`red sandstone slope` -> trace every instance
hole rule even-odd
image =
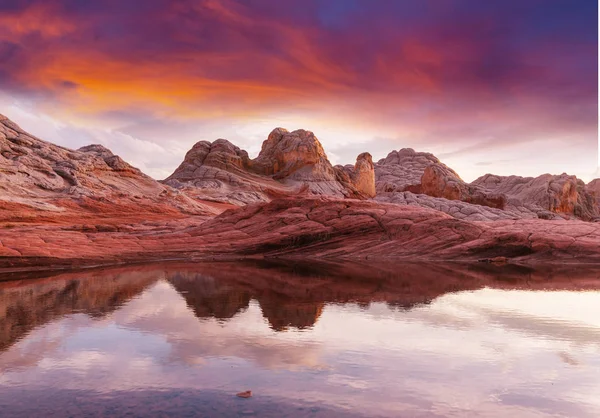
[[[436,210],[367,201],[318,198],[278,199],[266,204],[256,204],[229,210],[216,217],[197,226],[176,222],[169,225],[130,231],[94,232],[53,227],[22,228],[4,231],[0,247],[0,268],[45,264],[64,265],[124,262],[174,258],[197,260],[213,259],[236,259],[242,257],[297,257],[398,260],[446,260],[473,261],[501,256],[523,264],[538,261],[600,263],[600,223],[573,221],[518,220],[514,221],[476,222],[461,221]]]

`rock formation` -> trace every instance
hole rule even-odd
[[[475,185],[470,185],[463,181],[456,172],[439,161],[436,157],[429,153],[416,152],[412,149],[407,148],[397,151],[393,151],[384,159],[379,160],[375,166],[375,170],[377,194],[381,200],[393,201],[399,199],[393,194],[401,192],[409,192],[415,194],[423,194],[434,197],[460,201],[493,208],[504,209],[506,205],[505,197],[500,194],[495,194]]]
[[[595,197],[595,198],[599,209],[600,207],[600,178],[598,178],[593,180],[587,185],[587,189],[590,194]]]
[[[98,144],[73,150],[49,144],[26,133],[2,116],[0,126],[0,269],[83,266],[162,259],[204,260],[255,257],[302,257],[356,259],[449,260],[473,261],[498,257],[517,263],[550,262],[600,262],[600,223],[580,221],[598,219],[598,180],[587,185],[572,176],[544,176],[533,178],[484,176],[469,185],[432,155],[407,149],[394,151],[374,165],[369,153],[359,155],[354,166],[332,166],[317,138],[310,131],[275,129],[264,142],[258,158],[250,159],[247,153],[222,138],[212,143],[201,141],[190,150],[177,170],[161,185]],[[295,321],[272,324],[276,326],[301,325],[305,319],[319,313],[317,305],[298,311]],[[246,296],[222,303],[244,306]],[[213,311],[225,316],[232,312],[215,305]],[[291,316],[297,309],[291,304],[286,311]]]
[[[312,132],[303,130],[290,132],[282,128],[275,128],[263,143],[259,155],[253,160],[249,159],[247,152],[236,147],[226,140],[220,139],[212,143],[204,141],[198,142],[187,154],[183,162],[164,183],[201,198],[240,205],[257,202],[269,202],[273,197],[292,196],[300,194],[329,196],[341,198],[350,197],[374,197],[374,184],[369,184],[370,178],[374,177],[372,160],[368,153],[361,154],[357,160],[357,174],[347,177],[343,171],[333,167],[329,161],[321,144]]]
[[[130,165],[101,145],[90,145],[75,151],[49,143],[29,135],[13,122],[0,115],[0,220],[25,221],[46,216],[56,218],[62,215],[70,222],[75,212],[99,217],[103,215],[129,213],[135,216],[145,213],[153,214],[162,213],[173,216],[188,214],[213,215],[219,211],[197,202],[169,187],[164,186]]]
[[[375,176],[374,167],[371,154],[366,152],[359,155],[354,166],[350,165],[343,166],[339,165],[334,167],[338,177],[338,181],[343,184],[346,189],[351,190],[357,195],[372,198],[376,196]]]
[[[294,194],[294,189],[285,186],[267,177],[255,174],[250,171],[250,160],[246,151],[242,150],[224,139],[218,139],[212,143],[205,141],[197,142],[186,155],[183,161],[173,174],[162,182],[177,189],[183,190],[188,194],[198,198],[239,205],[258,202],[266,202],[270,200],[269,195],[278,192],[282,194]]]
[[[535,178],[515,176],[499,176],[487,174],[475,180],[472,184],[506,196],[508,204],[515,207],[525,207],[535,212],[550,212],[569,217],[574,217],[585,220],[592,220],[600,217],[599,207],[595,196],[589,191],[584,182],[577,177],[564,174],[558,175],[546,174]],[[594,185],[589,188],[593,189]]]
[[[414,193],[422,193],[421,188],[421,179],[426,167],[432,164],[439,164],[440,162],[436,157],[429,153],[417,152],[410,148],[404,148],[398,151],[393,151],[388,154],[386,158],[379,160],[375,165],[375,174],[377,194],[408,191]]]
[[[73,229],[50,225],[36,228],[13,228],[4,231],[0,246],[0,269],[42,265],[67,266],[179,258],[191,260],[222,259],[237,259],[245,257],[295,257],[392,260],[451,260],[472,261],[505,256],[509,261],[523,263],[542,262],[575,262],[600,263],[600,223],[560,220],[550,222],[539,219],[499,220],[492,222],[473,222],[456,219],[442,212],[427,208],[367,201],[301,197],[275,200],[228,210],[214,218],[197,225],[180,222],[137,230],[104,232]]]

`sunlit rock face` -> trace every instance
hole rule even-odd
[[[597,195],[594,194],[594,185],[586,186],[584,182],[576,177],[564,174],[558,175],[546,174],[535,178],[515,176],[497,176],[488,174],[477,179],[472,184],[506,196],[509,204],[516,207],[525,207],[537,213],[546,211],[569,217],[574,217],[586,220],[593,220],[600,216],[597,200]]]
[[[256,159],[252,161],[252,169],[259,174],[268,175],[287,184],[300,186],[305,185],[311,194],[326,195],[343,198],[348,194],[342,185],[337,181],[335,172],[321,144],[313,133],[302,129],[289,132],[282,128],[276,128],[269,135],[267,139],[263,142],[261,151]]]
[[[166,184],[182,189],[198,198],[205,198],[238,205],[259,202],[266,202],[275,197],[299,195],[325,195],[339,198],[354,197],[374,197],[374,184],[369,184],[370,178],[374,176],[372,164],[364,153],[357,161],[357,176],[346,176],[343,172],[331,165],[321,144],[312,132],[304,130],[288,131],[282,128],[275,128],[264,142],[257,158],[250,160],[246,151],[240,149],[222,138],[212,143],[204,141],[197,143],[187,154],[183,162],[172,175],[165,179]]]
[[[391,151],[386,158],[380,159],[375,165],[375,175],[377,194],[407,191],[415,193],[421,193],[421,179],[426,167],[432,164],[440,164],[440,162],[433,154],[421,152],[416,152],[410,148],[404,148],[397,151]]]
[[[184,191],[188,194],[198,199],[205,199],[237,205],[260,202],[267,202],[271,193],[281,189],[282,193],[288,192],[292,194],[293,190],[285,190],[284,186],[268,178],[253,174],[249,169],[250,161],[247,152],[235,146],[225,139],[219,139],[213,142],[203,141],[196,143],[186,155],[180,166],[163,183]]]
[[[352,165],[348,165],[344,166],[338,165],[334,167],[338,175],[338,179],[347,189],[354,190],[356,194],[362,195],[373,199],[377,194],[375,184],[375,172],[371,154],[365,152],[357,156],[356,164]]]
[[[277,128],[269,135],[256,159],[224,139],[196,143],[175,173],[162,184],[140,172],[100,145],[91,145],[75,151],[47,143],[29,135],[5,118],[0,119],[0,268],[67,267],[160,259],[198,259],[268,256],[415,259],[448,259],[470,261],[504,256],[517,262],[560,261],[600,262],[600,223],[582,222],[598,219],[598,181],[586,185],[571,175],[547,176],[531,179],[487,175],[469,185],[432,155],[408,149],[394,151],[374,165],[370,153],[360,153],[354,165],[332,167],[318,139],[310,131]],[[304,315],[298,310],[298,325]],[[309,316],[318,311],[310,307]]]

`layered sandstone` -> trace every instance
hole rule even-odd
[[[600,178],[597,178],[588,183],[587,188],[588,192],[595,198],[599,209],[600,207]]]
[[[436,157],[429,153],[417,152],[409,148],[405,148],[398,151],[393,151],[385,158],[378,161],[375,165],[376,187],[380,200],[394,201],[399,199],[395,193],[409,192],[415,194],[423,194],[433,197],[461,201],[477,205],[500,209],[505,209],[506,203],[505,197],[501,194],[492,193],[484,188],[464,182],[456,172],[441,162]]]
[[[299,198],[295,199],[278,199],[266,204],[254,204],[226,211],[215,218],[198,225],[175,222],[168,225],[161,224],[141,230],[105,232],[81,230],[55,226],[9,229],[3,235],[0,247],[0,269],[49,264],[66,266],[178,258],[191,260],[230,259],[249,257],[301,257],[350,259],[447,260],[475,261],[484,258],[505,257],[517,263],[546,262],[600,262],[600,223],[559,220],[550,222],[538,219],[500,220],[493,222],[470,222],[457,219],[439,211],[415,206],[405,206],[367,201],[318,198]]]
[[[357,160],[357,174],[348,177],[342,170],[332,167],[321,144],[312,132],[304,130],[288,131],[282,128],[275,128],[264,142],[257,158],[250,160],[247,153],[222,138],[211,143],[206,141],[199,142],[186,154],[184,162],[163,182],[197,197],[239,205],[258,202],[268,202],[274,197],[302,195],[325,195],[339,198],[354,197],[374,197],[373,166],[369,153],[361,154]]]
[[[161,185],[98,144],[73,151],[30,136],[4,117],[0,125],[0,268],[72,267],[160,259],[203,260],[266,257],[290,257],[472,261],[503,256],[516,263],[548,262],[600,262],[600,223],[581,222],[598,218],[597,181],[586,185],[572,176],[548,176],[536,179],[504,178],[488,175],[469,185],[432,155],[407,149],[394,151],[374,165],[370,153],[360,154],[354,166],[332,166],[317,138],[310,131],[275,129],[267,138],[258,157],[251,160],[246,152],[223,139],[195,144],[176,171]]]
[[[269,201],[271,195],[298,193],[293,187],[287,187],[267,177],[256,174],[250,171],[250,160],[246,151],[242,150],[224,139],[219,139],[211,143],[207,141],[201,141],[195,144],[186,155],[183,161],[173,174],[163,181],[163,183],[183,191],[187,194],[199,199],[204,199],[237,205]]]
[[[593,220],[600,217],[600,212],[596,196],[591,191],[594,187],[593,183],[589,189],[584,182],[576,177],[564,174],[558,175],[546,174],[535,178],[515,176],[499,176],[487,174],[475,180],[472,184],[482,187],[493,192],[505,195],[509,205],[516,207],[526,207],[535,212],[549,211],[564,217],[573,217],[585,220]]]
[[[126,162],[101,145],[91,145],[75,151],[49,143],[28,134],[13,122],[0,115],[0,221],[24,222],[48,219],[58,220],[64,218],[66,222],[73,222],[75,216],[85,217],[122,216],[126,214],[138,217],[143,213],[148,213],[150,218],[160,214],[173,217],[193,214],[211,216],[220,211],[196,201],[172,188],[162,185]]]

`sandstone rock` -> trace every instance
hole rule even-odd
[[[97,144],[74,151],[44,142],[23,132],[19,127],[2,116],[0,126],[0,268],[67,267],[159,259],[201,260],[252,257],[302,257],[356,259],[449,260],[472,261],[505,257],[512,262],[600,262],[600,223],[561,220],[558,215],[591,219],[597,214],[597,181],[586,185],[572,176],[548,176],[536,179],[495,179],[490,175],[469,185],[430,154],[416,153],[412,150],[395,151],[374,166],[376,181],[373,185],[372,160],[368,153],[360,154],[354,166],[332,167],[316,137],[311,132],[276,129],[264,143],[260,156],[252,161],[244,151],[224,140],[197,143],[176,172],[165,181],[182,190],[178,191],[155,181]],[[308,324],[319,311],[319,305],[310,305],[290,323],[272,322],[273,327]],[[496,194],[509,197],[503,210],[488,200]],[[205,199],[238,204],[256,202],[234,210],[230,204],[207,203]],[[378,193],[375,201],[346,199],[371,195],[375,189]],[[488,207],[475,203],[487,199]],[[318,199],[311,194],[328,195]]]
[[[490,193],[483,188],[466,184],[453,170],[442,164],[431,164],[425,168],[421,181],[421,189],[422,193],[435,197],[445,198],[451,200],[458,200],[476,205],[486,206],[493,208],[504,209],[506,205],[506,199],[503,195]]]
[[[588,183],[587,188],[588,192],[593,196],[595,197],[598,206],[600,209],[600,177],[599,179],[595,179]]]
[[[440,162],[435,156],[429,153],[417,152],[410,148],[404,148],[398,151],[393,151],[388,154],[386,158],[380,160],[374,165],[377,194],[393,192],[409,191],[413,193],[421,193],[421,179],[426,167],[432,164],[439,164]]]
[[[224,139],[218,139],[212,143],[205,141],[197,142],[186,155],[184,160],[171,176],[162,182],[177,189],[184,190],[187,194],[199,199],[206,199],[238,205],[259,202],[265,202],[270,200],[269,195],[278,191],[283,194],[295,194],[296,190],[284,186],[264,176],[257,175],[249,171],[250,160],[246,151],[242,150]]]
[[[493,194],[482,188],[465,183],[456,172],[439,161],[436,157],[429,153],[416,152],[409,148],[396,151],[392,151],[386,158],[381,160],[375,165],[376,185],[378,196],[383,196],[388,193],[403,192],[411,192],[417,194],[425,194],[433,197],[464,201],[464,202],[501,209],[505,207],[505,198],[500,194]]]
[[[372,162],[369,153],[361,154],[357,160],[357,174],[349,175],[333,167],[328,160],[321,144],[312,132],[303,130],[290,132],[282,128],[275,128],[263,143],[261,151],[256,159],[250,160],[247,153],[222,138],[212,143],[204,141],[197,143],[188,153],[180,167],[163,182],[178,189],[184,189],[187,194],[200,198],[240,205],[258,202],[266,202],[275,197],[292,196],[301,194],[314,195],[324,195],[342,198],[347,197],[369,197],[374,195],[373,173]]]
[[[197,202],[169,187],[164,186],[130,165],[101,145],[90,145],[75,151],[46,142],[30,135],[5,117],[0,115],[0,220],[32,218],[39,217],[41,213],[56,217],[62,213],[66,219],[74,217],[74,212],[91,213],[100,216],[109,212],[113,214],[123,213],[152,214],[163,213],[167,216],[180,216],[184,214],[213,215],[220,211],[216,208]]]
[[[505,208],[504,210],[486,206],[472,204],[458,200],[451,200],[444,198],[438,198],[423,194],[416,194],[409,192],[395,192],[391,193],[382,193],[375,198],[376,201],[403,205],[427,207],[450,215],[455,218],[470,221],[489,221],[519,219],[538,218],[537,214],[531,211],[510,207]],[[556,219],[561,219],[557,215]]]
[[[532,211],[540,214],[542,218],[547,217],[549,212],[569,217],[574,217],[585,220],[591,220],[600,216],[599,206],[594,195],[589,191],[584,183],[576,177],[564,174],[558,175],[546,174],[535,178],[515,176],[499,176],[487,174],[475,180],[472,184],[487,189],[494,193],[503,194],[507,197],[507,204],[514,207],[526,207]]]
[[[371,154],[366,152],[359,155],[354,166],[351,166],[342,168],[344,172],[348,173],[352,184],[361,195],[372,198],[376,196],[375,177],[374,166]],[[340,165],[335,167],[341,167]]]
[[[276,199],[268,203],[253,204],[225,211],[215,218],[198,224],[192,221],[158,222],[135,226],[132,232],[88,232],[49,225],[32,228],[20,227],[4,229],[0,243],[0,268],[13,268],[45,265],[66,266],[166,259],[204,260],[209,259],[237,259],[245,257],[293,257],[388,260],[443,260],[476,261],[483,258],[506,257],[512,262],[526,263],[539,262],[569,262],[600,263],[600,223],[560,220],[550,222],[538,219],[498,220],[494,222],[476,222],[460,220],[439,211],[418,206],[405,206],[369,201],[301,197],[293,199]]]
[[[290,132],[282,128],[275,128],[264,142],[257,158],[251,162],[252,170],[257,173],[270,176],[286,184],[298,187],[306,185],[310,194],[325,195],[344,198],[348,193],[337,180],[335,172],[324,151],[322,146],[313,133],[302,129]]]

